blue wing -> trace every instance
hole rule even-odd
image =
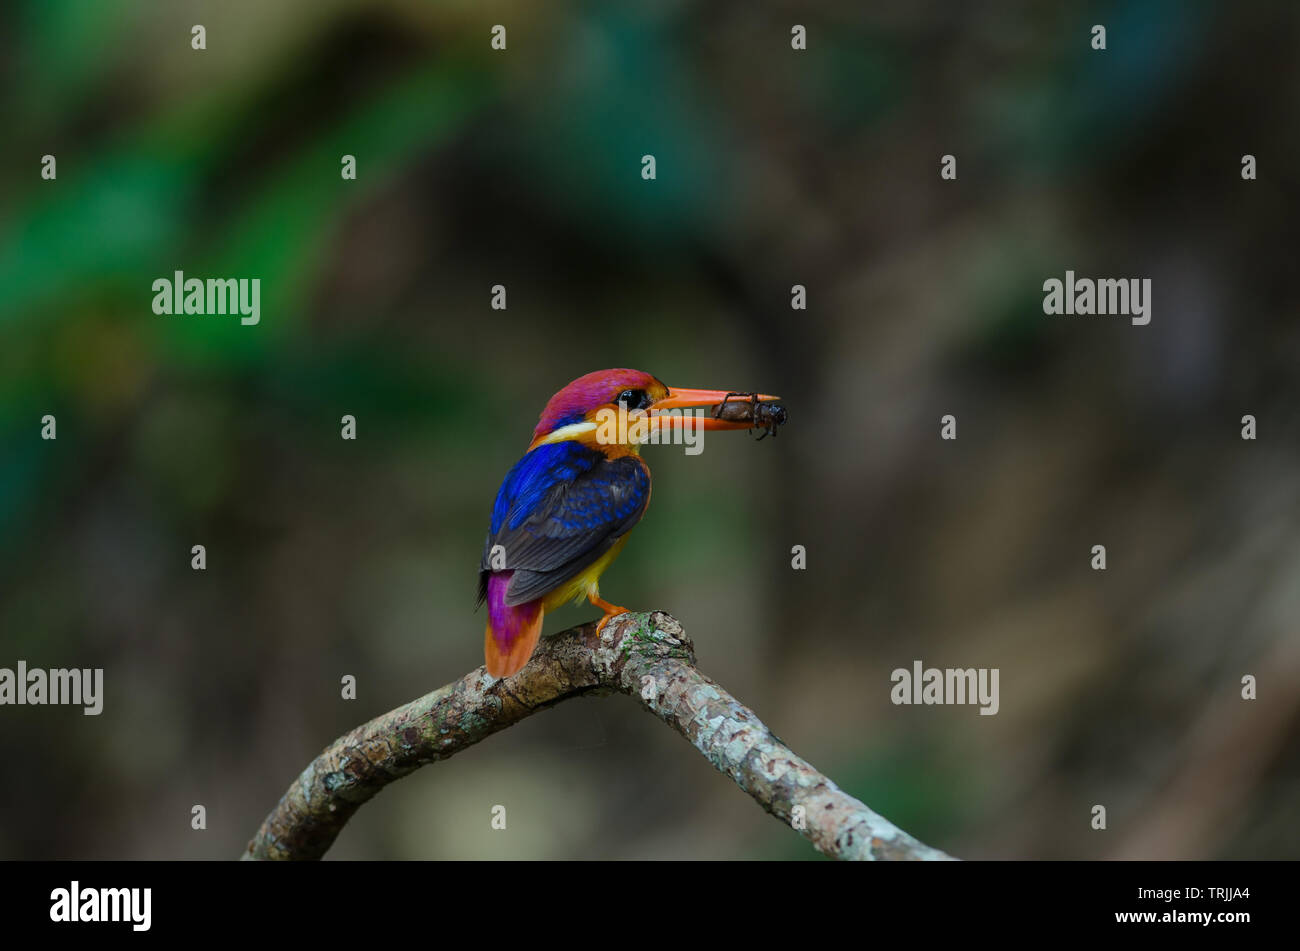
[[[525,455],[509,472],[498,493],[480,567],[480,599],[485,591],[487,578],[492,571],[491,552],[496,545],[504,547],[504,570],[513,572],[505,603],[515,605],[534,600],[574,578],[604,554],[641,519],[650,498],[650,477],[645,462],[630,454],[611,460],[599,451],[569,441],[537,447]]]

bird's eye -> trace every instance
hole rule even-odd
[[[645,409],[649,404],[649,399],[646,391],[637,389],[628,389],[621,392],[614,402],[621,405],[627,410],[638,409]]]

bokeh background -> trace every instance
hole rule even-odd
[[[105,710],[0,708],[0,857],[234,858],[300,768],[336,735],[481,664],[483,614],[472,608],[490,501],[552,391],[591,368],[637,366],[672,384],[779,392],[792,420],[775,441],[719,434],[699,457],[650,448],[656,497],[602,591],[615,602],[673,612],[695,637],[700,663],[832,779],[923,840],[964,858],[1300,857],[1300,301],[1296,274],[1300,8],[1291,2],[1219,4],[1148,0],[1110,4],[764,3],[115,2],[16,0],[0,7],[0,665],[105,667]],[[329,854],[338,858],[815,858],[674,734],[623,698],[571,701],[394,785],[360,811]],[[1001,711],[891,705],[889,673],[913,662],[1001,668]],[[262,322],[153,315],[151,282],[174,272],[262,279]],[[1044,317],[1041,285],[1070,268],[1080,275],[1153,279],[1154,320]],[[594,616],[574,607],[547,619],[554,631]],[[1259,181],[1240,180],[1241,154],[1258,156]],[[958,156],[958,181],[939,180],[942,154]],[[808,286],[808,311],[789,310],[792,284]],[[1108,50],[1089,49],[1091,24],[1108,26]],[[508,311],[489,309],[490,286],[507,285]],[[508,832],[489,829],[494,803],[508,806]],[[38,438],[43,414],[58,416],[57,442]],[[1109,569],[1090,570],[1091,545],[1107,545]],[[956,443],[938,438],[945,413],[959,418]],[[793,23],[807,26],[809,50],[790,50]],[[342,414],[358,417],[357,441],[339,439]],[[1259,700],[1240,699],[1242,675],[1258,676]],[[340,179],[341,155],[357,155],[359,179]],[[1108,807],[1108,830],[1089,828],[1093,803]],[[495,23],[507,25],[507,52],[488,48]],[[342,675],[358,677],[358,700],[340,700]],[[1244,413],[1258,417],[1259,439],[1239,438]],[[657,156],[658,181],[640,179],[644,153]],[[192,24],[206,25],[207,51],[190,49]],[[207,807],[208,830],[190,830],[193,804]],[[57,181],[38,176],[45,153],[57,155]],[[190,570],[190,546],[202,543],[209,568]],[[807,570],[790,569],[794,544],[808,547]]]

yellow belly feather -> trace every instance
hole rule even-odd
[[[548,613],[569,602],[583,600],[590,594],[599,596],[599,578],[621,551],[628,539],[630,532],[621,538],[603,555],[582,572],[543,597],[543,610]]]

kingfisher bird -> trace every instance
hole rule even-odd
[[[509,470],[496,497],[480,566],[478,604],[488,603],[485,643],[486,668],[493,677],[509,677],[525,666],[537,644],[545,614],[568,602],[585,598],[604,613],[598,629],[626,609],[599,598],[599,578],[625,545],[630,531],[644,515],[651,493],[650,471],[640,455],[641,444],[672,437],[663,431],[692,425],[696,430],[734,430],[750,428],[751,422],[695,415],[696,409],[723,404],[738,391],[670,388],[648,372],[619,368],[594,371],[578,378],[553,395],[544,408],[524,456]],[[754,402],[776,400],[772,395],[746,394]]]

